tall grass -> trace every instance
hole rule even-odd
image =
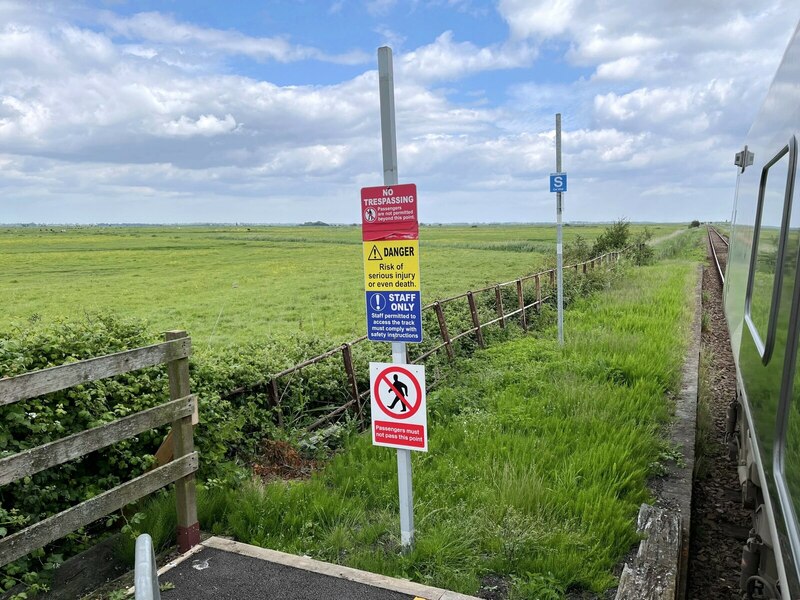
[[[410,553],[400,552],[395,455],[391,450],[372,446],[368,435],[352,435],[343,451],[308,481],[270,483],[247,481],[240,485],[204,487],[198,496],[202,529],[232,535],[242,541],[475,594],[489,573],[508,580],[513,598],[558,598],[571,588],[600,593],[614,585],[613,567],[637,539],[634,523],[639,504],[649,499],[648,477],[657,472],[666,446],[659,433],[672,414],[667,392],[677,391],[690,313],[689,299],[696,272],[693,262],[675,261],[640,269],[606,293],[575,302],[566,316],[566,346],[557,346],[554,328],[494,346],[454,365],[446,384],[429,395],[430,452],[413,454],[416,544]],[[147,513],[165,510],[158,502]]]

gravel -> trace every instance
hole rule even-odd
[[[729,459],[725,435],[726,409],[736,395],[736,383],[733,357],[722,305],[722,287],[710,260],[703,273],[704,311],[709,316],[702,335],[702,345],[705,351],[711,353],[709,411],[711,420],[704,458],[708,466],[703,477],[695,473],[692,514],[692,528],[687,599],[740,599],[739,586],[739,565],[743,546],[747,538],[751,514],[741,506],[741,494],[735,461]]]

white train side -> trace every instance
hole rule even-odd
[[[737,457],[744,504],[753,509],[753,530],[743,553],[741,582],[744,598],[800,599],[800,448],[800,382],[798,345],[800,330],[800,184],[798,172],[798,141],[800,137],[800,29],[798,25],[759,113],[736,160],[738,172],[725,285],[725,307],[737,369],[737,397],[730,407],[728,425],[732,454]]]

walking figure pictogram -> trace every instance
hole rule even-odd
[[[398,400],[401,404],[401,413],[406,412],[408,408],[406,399],[408,395],[408,389],[407,385],[400,381],[397,374],[393,374],[393,382],[389,390],[389,394],[394,390],[395,397],[388,409],[393,410]]]

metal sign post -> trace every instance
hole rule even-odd
[[[563,243],[562,220],[562,191],[556,192],[557,206],[557,294],[558,320],[558,341],[562,347],[564,343],[563,320]],[[562,173],[561,148],[561,114],[557,113],[555,118],[556,120],[556,169],[557,173]]]
[[[392,50],[388,47],[380,47],[378,51],[379,85],[384,183],[385,187],[398,184],[398,177],[393,74]],[[413,500],[411,451],[407,449],[397,449],[398,480],[400,508],[401,544],[405,551],[411,548],[414,537]],[[407,360],[406,343],[400,342],[392,342],[392,361],[396,364],[405,364]]]

